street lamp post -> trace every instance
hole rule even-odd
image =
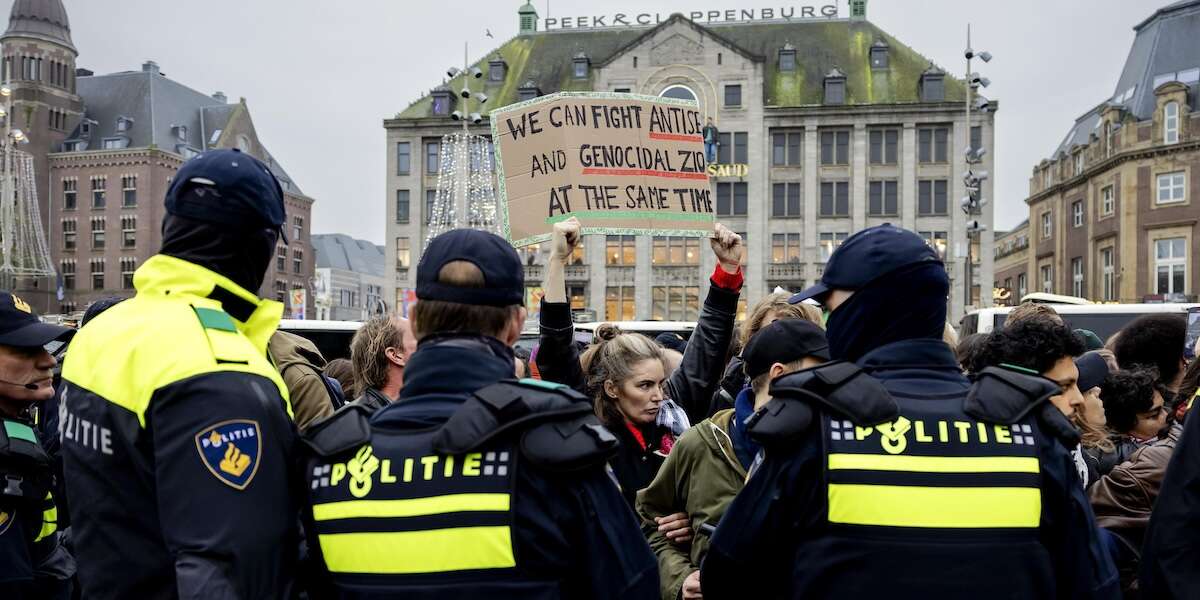
[[[967,47],[965,51],[967,91],[965,95],[965,120],[967,147],[965,154],[967,169],[963,177],[967,195],[962,199],[961,206],[968,219],[965,226],[966,244],[966,260],[964,268],[964,307],[972,306],[973,270],[973,259],[972,245],[975,235],[981,235],[988,227],[972,216],[977,216],[988,200],[982,196],[982,184],[989,176],[988,171],[976,170],[972,166],[981,164],[986,151],[982,146],[982,134],[980,147],[976,148],[972,142],[972,107],[982,113],[987,112],[991,103],[977,91],[990,85],[990,80],[972,71],[972,60],[976,57],[986,63],[991,61],[992,56],[988,51],[977,52],[972,48],[970,27],[968,23],[967,32]],[[984,298],[981,281],[981,305]]]

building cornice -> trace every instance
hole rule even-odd
[[[1087,183],[1092,179],[1124,163],[1137,160],[1179,153],[1200,151],[1200,140],[1190,141],[1167,145],[1156,145],[1148,147],[1123,151],[1085,169],[1083,173],[1053,184],[1051,187],[1031,195],[1025,199],[1025,203],[1030,206],[1055,195]]]
[[[50,153],[48,156],[50,166],[57,168],[86,168],[139,165],[155,163],[161,166],[172,168],[178,168],[184,160],[178,155],[155,148],[139,148],[134,149],[94,150],[75,152]]]

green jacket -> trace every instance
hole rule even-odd
[[[710,542],[708,536],[699,532],[700,525],[707,523],[716,526],[730,503],[744,485],[748,473],[737,459],[728,430],[735,410],[726,408],[688,430],[678,440],[650,485],[637,493],[637,510],[643,522],[643,531],[657,557],[660,573],[660,589],[663,600],[678,600],[684,579],[699,568]],[[678,547],[658,532],[654,518],[680,512],[689,514],[693,538],[690,549]]]

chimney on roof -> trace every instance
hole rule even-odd
[[[212,98],[222,104],[227,104],[227,97],[222,91],[217,91],[212,94]]]
[[[866,14],[867,0],[850,0],[850,20],[866,20]]]
[[[89,77],[94,75],[94,71],[84,68],[76,68],[75,75],[76,73],[76,77]]]
[[[142,67],[142,71],[153,74],[161,74],[160,69],[158,64],[154,61],[150,60],[143,63]]]

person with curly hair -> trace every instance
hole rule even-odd
[[[1112,348],[1120,365],[1125,368],[1142,367],[1153,367],[1157,369],[1158,379],[1170,392],[1171,396],[1178,390],[1187,362],[1184,355],[1187,324],[1184,314],[1156,313],[1142,316],[1131,322],[1121,330],[1112,344]]]
[[[1050,401],[1068,418],[1083,407],[1084,399],[1078,385],[1079,372],[1073,357],[1083,354],[1085,349],[1084,343],[1070,328],[1058,321],[1044,318],[1024,318],[1008,324],[989,335],[972,359],[969,372],[978,372],[987,367],[1009,365],[1035,372],[1051,380],[1060,387],[1061,393],[1051,397]]]

